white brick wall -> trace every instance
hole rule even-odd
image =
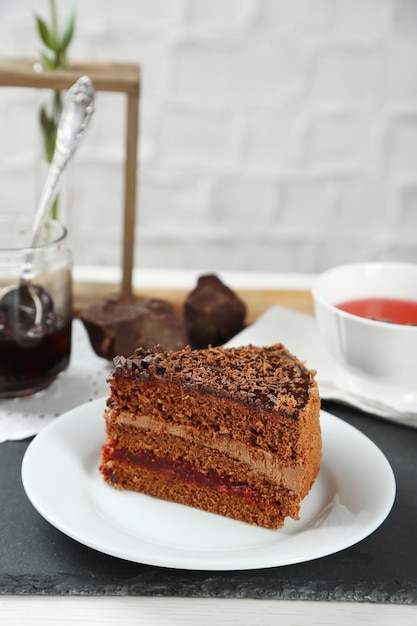
[[[139,62],[143,69],[136,266],[147,267],[316,272],[335,264],[365,259],[391,259],[417,262],[417,2],[413,0],[88,0],[57,0],[62,17],[75,5],[79,23],[71,58]],[[78,154],[69,179],[71,227],[77,263],[111,265],[119,263],[124,127],[124,97],[99,93],[97,113],[90,134]],[[32,207],[36,194],[38,136],[36,128],[36,112],[43,95],[25,90],[0,90],[0,207]],[[0,0],[0,56],[34,56],[39,48],[33,22],[33,9],[48,16],[47,0]]]

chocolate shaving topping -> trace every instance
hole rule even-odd
[[[154,361],[155,357],[153,355],[149,354],[142,359],[141,364],[144,368],[147,368],[152,361]]]
[[[132,356],[127,359],[120,357],[114,358],[115,368],[112,377],[125,377],[141,380],[159,380],[164,379],[182,384],[185,389],[196,390],[224,397],[232,397],[255,407],[282,412],[292,416],[307,403],[313,374],[280,343],[263,348],[251,345],[237,348],[226,348],[218,347],[192,351],[189,347],[178,351],[167,352],[159,345],[152,350],[138,348]]]

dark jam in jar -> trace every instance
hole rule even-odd
[[[48,297],[48,302],[40,323],[28,328],[11,319],[7,311],[0,309],[0,398],[28,395],[46,387],[62,372],[68,367],[71,348],[71,319],[64,318],[59,312],[55,311],[52,299]]]

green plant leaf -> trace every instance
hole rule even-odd
[[[45,135],[48,125],[48,116],[45,107],[41,107],[39,114],[39,119],[42,130]]]
[[[47,162],[51,162],[54,152],[56,140],[59,116],[55,119],[56,110],[49,114],[46,106],[42,106],[39,113],[39,120],[42,132],[43,142],[43,148],[44,156]]]
[[[55,52],[56,45],[55,44],[55,40],[53,35],[50,31],[46,23],[43,19],[38,16],[35,16],[38,32],[41,39],[47,48]]]
[[[48,118],[48,122],[44,132],[44,139],[45,157],[47,162],[51,162],[54,153],[56,140],[57,130],[57,125],[52,118]]]
[[[53,70],[57,69],[56,68],[56,65],[54,59],[49,58],[46,54],[41,54],[41,57],[42,63],[46,69]]]
[[[58,194],[53,203],[51,210],[51,219],[55,219],[54,220],[58,219],[59,209],[59,194]]]
[[[57,12],[56,1],[54,0],[50,0],[49,4],[50,6],[52,24],[51,25],[52,30],[57,36],[58,32],[58,17]]]
[[[73,10],[67,25],[60,42],[60,51],[65,52],[69,46],[72,40],[74,34],[75,28],[75,13]]]
[[[55,148],[57,131],[56,125],[50,127],[50,131],[46,137],[45,136],[46,141],[45,142],[46,156],[47,162],[51,162],[52,160]]]
[[[60,91],[54,91],[53,98],[53,108],[55,119],[58,121],[61,115],[63,107],[63,104],[62,95]]]

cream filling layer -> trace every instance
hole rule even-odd
[[[211,434],[205,433],[203,438],[190,426],[174,424],[167,424],[149,416],[141,415],[139,419],[130,412],[123,411],[115,415],[111,409],[106,409],[106,419],[117,424],[133,426],[143,431],[151,431],[160,433],[164,435],[171,435],[182,439],[188,443],[196,443],[204,447],[223,453],[232,458],[247,465],[266,478],[277,485],[281,484],[290,490],[298,494],[302,489],[303,469],[301,463],[293,467],[282,465],[273,453],[254,447],[242,446],[220,434],[213,432]]]

